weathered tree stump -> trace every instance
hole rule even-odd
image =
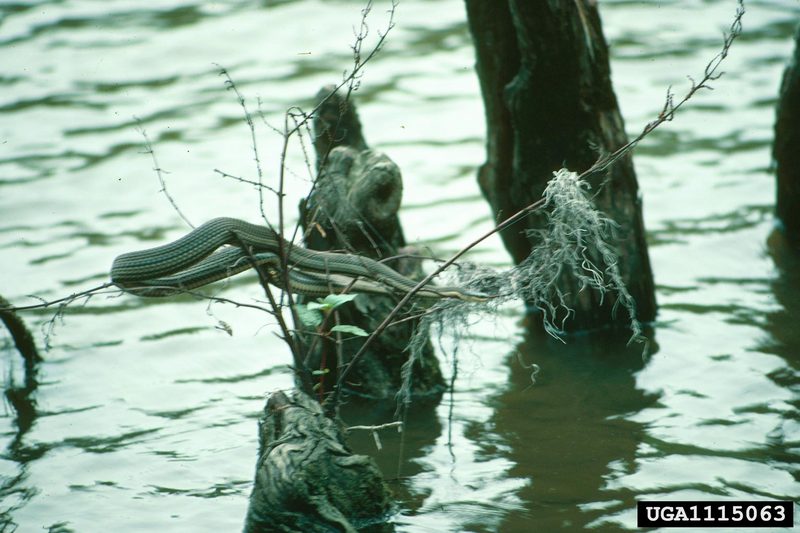
[[[328,97],[315,117],[314,128],[319,174],[315,189],[300,207],[306,247],[318,250],[347,250],[379,260],[401,255],[406,244],[397,214],[402,198],[402,180],[399,168],[386,155],[370,150],[365,142],[354,103],[338,93],[330,96],[332,87],[324,87],[317,95],[318,103]],[[401,368],[408,359],[407,348],[417,321],[408,321],[387,329],[371,346],[349,374],[346,389],[352,395],[374,399],[392,399],[401,387]],[[340,324],[355,325],[368,332],[373,331],[395,306],[395,299],[383,296],[359,295],[355,301],[336,309]],[[445,388],[440,368],[430,342],[427,342],[412,372],[412,396],[416,399],[438,399]],[[353,339],[342,345],[340,353],[333,341],[319,342],[309,358],[309,367],[315,369],[327,368],[329,372],[321,381],[324,385],[336,382],[338,369],[347,364],[363,344],[363,339]],[[419,264],[410,261],[393,259],[386,264],[412,278],[419,274]]]
[[[491,1],[466,0],[468,19],[476,49],[477,64],[487,121],[487,160],[479,172],[479,184],[496,217],[502,220],[539,199],[553,172],[563,167],[579,173],[591,167],[601,154],[613,151],[627,142],[623,122],[611,84],[608,52],[595,2],[587,0],[573,2],[506,0]],[[647,322],[655,317],[656,307],[653,278],[645,240],[641,200],[631,159],[627,156],[605,174],[588,178],[598,195],[595,199],[597,207],[620,225],[621,240],[616,243],[620,257],[619,266],[623,279],[636,302],[639,319]],[[608,326],[628,326],[627,317],[612,313],[613,298],[601,299],[600,295],[588,290],[581,291],[575,278],[564,276],[560,290],[571,295],[571,306],[576,313],[565,325],[568,330],[583,330]],[[503,232],[501,238],[517,264],[528,256],[537,241],[524,230],[543,228],[543,216],[534,214]]]
[[[783,236],[793,251],[800,253],[800,25],[795,35],[795,53],[783,76],[777,112],[773,153],[776,168],[777,188],[776,215],[780,221]]]
[[[333,531],[351,533],[358,531],[385,532],[394,530],[386,522],[391,512],[390,494],[377,467],[370,457],[353,454],[346,445],[339,427],[324,414],[319,404],[301,392],[297,391],[290,396],[278,391],[269,397],[259,427],[260,446],[254,483],[244,529],[244,533]]]

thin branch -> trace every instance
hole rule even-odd
[[[93,295],[104,289],[115,286],[115,283],[108,282],[95,287],[68,295],[68,296],[49,301],[47,301],[34,295],[29,296],[41,301],[43,303],[21,306],[13,306],[5,307],[5,309],[12,311],[23,311],[47,308],[55,305],[59,305],[66,302],[68,306],[72,302],[82,297]],[[123,292],[117,290],[108,292],[110,293]]]
[[[284,279],[284,284],[285,289],[284,293],[288,298],[290,307],[294,310],[293,301],[289,282],[288,259],[288,252],[284,238],[284,192],[285,178],[286,160],[290,135],[284,135],[282,149],[280,155],[280,161],[278,181],[278,232],[279,256],[281,264],[281,272]],[[288,130],[289,111],[287,110],[284,120],[284,131]],[[296,320],[295,325],[300,324]]]
[[[80,298],[100,294],[119,296],[127,292],[121,289],[115,289],[110,291],[100,292],[103,289],[115,286],[113,283],[107,283],[88,290],[73,294],[69,296],[50,301],[44,301],[40,304],[36,304],[23,306],[12,306],[0,308],[0,311],[27,311],[47,308],[56,305],[69,305]],[[180,289],[173,286],[148,286],[148,289],[169,289],[173,291],[175,295],[189,295],[199,299],[208,300],[213,302],[230,304],[236,307],[249,308],[265,312],[274,316],[274,312],[270,309],[259,305],[245,303],[240,301],[213,295],[209,295],[202,292],[190,289]]]
[[[361,425],[347,426],[345,429],[346,432],[361,430],[370,431],[376,431],[386,429],[397,428],[402,429],[402,422],[395,421],[393,422],[387,423],[379,425]]]
[[[382,48],[388,34],[395,26],[394,18],[399,0],[392,0],[391,6],[388,12],[389,21],[388,19],[386,30],[378,33],[379,38],[376,44],[365,57],[361,57],[361,44],[354,45],[354,64],[352,70],[343,74],[343,81],[336,85],[329,95],[320,100],[310,113],[306,114],[303,119],[299,121],[295,127],[287,132],[288,135],[292,135],[308,122],[325,103],[335,94],[341,89],[355,80],[366,64],[370,62]],[[373,2],[370,0],[362,12],[362,28],[367,28],[365,18],[369,13]],[[356,35],[356,40],[360,43],[368,36],[360,33]],[[349,97],[350,93],[358,88],[357,84],[350,86],[346,95]]]
[[[271,187],[266,184],[244,178],[227,173],[218,169],[213,170],[223,178],[231,179],[243,183],[247,184],[252,185],[258,188],[263,188],[275,194],[278,194],[278,191]]]
[[[256,167],[258,179],[259,207],[262,218],[269,227],[270,225],[264,210],[264,201],[263,190],[261,186],[263,183],[263,173],[258,148],[254,124],[250,113],[247,107],[246,101],[226,69],[217,63],[213,64],[220,69],[219,75],[225,77],[225,84],[228,90],[232,90],[236,96],[244,114],[245,119],[249,129],[251,138],[251,147],[253,151]]]
[[[678,103],[674,103],[674,94],[669,86],[663,107],[656,119],[646,124],[638,136],[612,153],[602,157],[589,168],[579,175],[579,178],[583,178],[591,174],[605,171],[618,161],[634,148],[637,144],[665,122],[672,121],[676,111],[689,101],[700,89],[714,90],[709,82],[718,80],[725,72],[719,70],[723,61],[727,56],[734,41],[742,32],[742,18],[745,12],[744,0],[738,0],[735,16],[728,32],[723,34],[723,44],[720,52],[709,61],[704,70],[704,74],[699,83],[694,80],[691,76],[687,76],[690,81],[690,88]]]
[[[397,428],[398,432],[403,433],[402,429],[405,422],[397,421],[389,423],[373,426],[350,426],[345,428],[345,432],[348,432],[358,430],[365,430],[371,432],[377,450],[379,451],[383,448],[378,431],[385,429]]]
[[[194,229],[195,227],[178,206],[176,202],[167,189],[165,180],[163,175],[166,171],[163,170],[159,164],[151,142],[141,121],[138,117],[134,117],[137,123],[137,127],[136,128],[143,137],[145,144],[145,152],[150,154],[154,167],[153,169],[156,173],[161,187],[160,192],[164,193],[173,208],[189,227]]]
[[[305,135],[301,134],[298,137],[301,148],[307,172],[308,172],[308,177],[311,182],[315,181],[315,174],[310,161],[309,151],[306,145]],[[310,138],[314,137],[313,136],[311,129],[309,125],[309,121],[305,121],[302,125],[301,123],[293,113],[291,117],[294,122],[295,129],[299,130],[305,128],[305,134]],[[306,117],[304,113],[302,117]]]

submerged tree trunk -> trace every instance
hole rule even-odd
[[[800,252],[800,25],[795,36],[795,52],[791,62],[784,73],[777,112],[773,153],[776,166],[777,188],[776,214],[782,224],[782,229],[786,240],[794,251]]]
[[[590,0],[574,1],[466,0],[468,19],[476,48],[477,64],[487,121],[487,160],[479,172],[479,184],[497,219],[502,220],[539,199],[553,172],[563,167],[579,173],[591,167],[601,154],[613,151],[627,142],[623,122],[611,84],[608,51],[596,5]],[[639,320],[648,321],[655,317],[656,307],[653,278],[645,239],[641,200],[631,159],[627,156],[604,174],[588,178],[594,191],[600,191],[595,200],[597,207],[620,225],[619,241],[615,243],[620,257],[619,267],[626,285],[637,304]],[[564,326],[571,331],[628,324],[625,314],[611,312],[615,300],[581,288],[574,279],[565,275],[560,289],[569,294],[575,314]],[[535,214],[502,232],[501,236],[516,264],[525,259],[537,242],[525,230],[543,228],[544,216]]]
[[[321,89],[317,96],[318,103],[327,98],[317,113],[314,122],[315,148],[318,162],[319,176],[314,190],[300,205],[305,244],[312,250],[344,250],[381,260],[394,258],[386,264],[407,276],[414,277],[420,273],[418,262],[395,258],[403,255],[405,240],[397,213],[401,204],[403,184],[399,168],[388,156],[368,148],[354,103],[337,92],[331,96],[332,86]],[[386,329],[356,363],[345,386],[350,394],[370,399],[393,399],[402,386],[404,366],[409,359],[408,347],[419,320],[410,320]],[[355,338],[339,345],[330,340],[318,341],[308,355],[308,367],[325,372],[319,379],[321,395],[328,391],[337,378],[338,371],[350,362],[363,344],[365,338]],[[396,299],[380,295],[359,295],[356,300],[336,309],[339,324],[358,326],[367,332],[373,332],[394,307]],[[431,342],[426,340],[418,360],[411,366],[412,398],[438,400],[444,389],[444,381]]]

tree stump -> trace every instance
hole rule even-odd
[[[783,76],[777,112],[773,150],[776,171],[777,187],[776,215],[780,221],[783,235],[792,251],[800,253],[800,25],[795,35],[795,50],[794,55]]]
[[[505,219],[539,199],[553,172],[563,167],[579,173],[591,167],[601,154],[611,152],[627,143],[623,122],[611,84],[608,53],[596,4],[589,0],[574,1],[466,0],[468,19],[476,50],[476,66],[485,106],[487,127],[487,160],[479,172],[479,184],[497,219]],[[654,285],[645,238],[640,195],[631,159],[626,157],[611,168],[606,175],[590,176],[589,181],[595,191],[600,191],[595,200],[597,207],[620,225],[621,239],[616,243],[622,277],[637,304],[638,318],[643,321],[653,320],[656,312]],[[574,331],[610,326],[628,326],[627,317],[612,312],[613,298],[603,299],[592,291],[582,291],[574,278],[565,275],[560,290],[571,295],[570,307],[576,312],[565,325],[567,330]],[[516,263],[525,259],[537,242],[525,230],[543,228],[544,216],[533,213],[522,222],[503,231],[500,236]]]
[[[397,213],[401,203],[403,186],[400,170],[392,160],[384,154],[370,150],[362,134],[362,128],[354,103],[338,93],[331,95],[332,86],[319,90],[317,102],[324,102],[314,118],[314,132],[319,175],[314,191],[299,205],[306,247],[318,250],[347,250],[379,260],[402,255],[406,243]],[[417,325],[416,319],[389,328],[375,341],[350,373],[345,387],[351,395],[372,399],[392,399],[400,389],[402,381],[401,370],[409,356],[406,349]],[[394,307],[396,299],[378,295],[359,295],[354,302],[344,305],[336,310],[340,324],[355,325],[368,332],[373,331]],[[336,381],[339,369],[348,364],[363,343],[363,339],[352,339],[338,348],[333,341],[318,342],[308,358],[311,369],[328,369],[328,374],[319,380],[323,387]],[[412,369],[412,396],[416,399],[438,399],[445,388],[439,364],[430,341],[426,341],[420,357]],[[410,277],[418,277],[421,271],[417,262],[396,258],[386,264]]]
[[[355,455],[348,449],[337,423],[326,417],[318,403],[299,391],[295,391],[291,397],[277,391],[269,397],[259,427],[259,452],[254,483],[244,529],[244,533],[332,531],[351,533],[358,531],[385,532],[394,530],[386,522],[391,512],[390,494],[374,461],[367,456]]]

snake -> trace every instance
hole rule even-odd
[[[177,240],[157,247],[121,254],[114,259],[111,269],[111,280],[120,289],[140,296],[163,297],[195,289],[232,276],[256,266],[265,273],[269,283],[311,297],[343,293],[401,294],[413,290],[418,282],[401,274],[385,264],[358,254],[311,250],[281,239],[274,229],[229,217],[219,217],[206,222]],[[417,292],[418,296],[426,298],[453,298],[473,302],[486,301],[490,296],[455,286],[436,286],[428,283]],[[289,268],[287,274],[282,273],[284,264]],[[281,260],[281,254],[285,255],[285,262]]]

